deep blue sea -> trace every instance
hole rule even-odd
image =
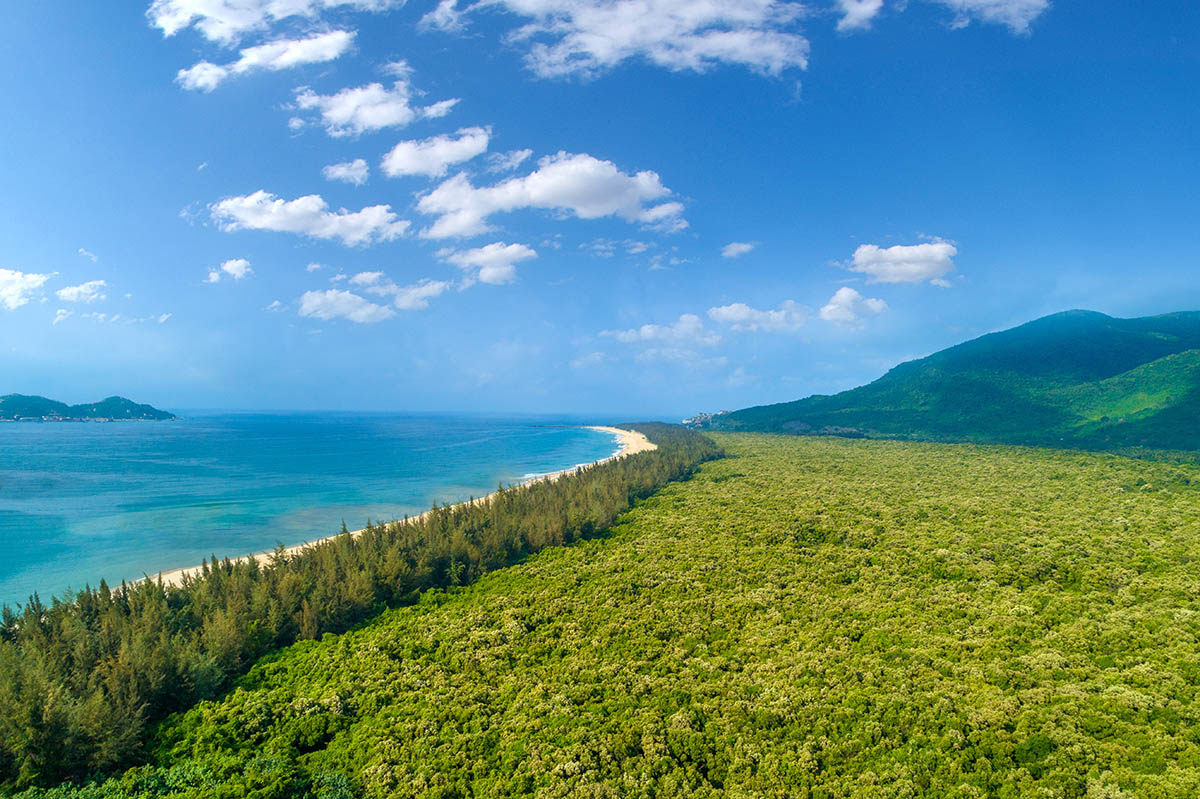
[[[461,501],[533,475],[560,470],[606,457],[616,450],[614,438],[606,433],[561,425],[582,423],[579,419],[470,416],[324,413],[235,414],[195,413],[171,422],[99,423],[0,423],[0,603],[22,603],[36,590],[43,600],[106,578],[110,584],[195,564],[212,555],[235,557],[336,534],[343,520],[350,529],[360,529],[369,520],[390,520],[428,510],[432,504]]]

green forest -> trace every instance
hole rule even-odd
[[[676,797],[1179,797],[1200,795],[1200,472],[1195,463],[1134,460],[1113,455],[994,446],[713,433],[726,458],[698,444],[660,476],[629,492],[634,507],[538,552],[495,570],[470,566],[458,580],[431,580],[414,602],[397,602],[345,633],[327,615],[312,628],[290,607],[302,641],[249,662],[261,648],[238,652],[222,673],[249,672],[148,729],[143,764],[102,782],[24,791],[21,799],[272,797]],[[13,652],[41,653],[22,624],[9,621],[3,698],[8,749],[31,717],[13,718]],[[241,619],[236,582],[262,580],[222,566],[203,582],[225,596],[227,618]],[[311,564],[349,562],[356,545],[344,540],[313,556]],[[20,679],[35,680],[54,655],[47,649]],[[309,612],[332,600],[314,587]],[[83,646],[61,631],[59,647]],[[338,586],[362,580],[349,570]],[[233,657],[209,644],[211,658]]]
[[[634,424],[658,449],[580,469],[561,478],[505,489],[484,501],[437,508],[421,517],[373,525],[356,537],[346,533],[290,556],[280,547],[269,566],[261,567],[252,560],[206,562],[202,574],[175,588],[151,581],[111,588],[104,584],[46,605],[36,595],[17,612],[5,605],[0,622],[0,787],[10,790],[86,780],[146,761],[157,745],[155,723],[169,714],[219,696],[259,658],[292,642],[343,632],[389,608],[414,604],[426,590],[465,585],[488,571],[514,563],[543,548],[568,544],[600,533],[631,505],[671,481],[688,477],[701,462],[721,455],[710,439],[679,426]]]

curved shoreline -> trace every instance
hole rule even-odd
[[[656,445],[649,441],[644,434],[630,430],[608,426],[589,426],[584,428],[615,435],[619,447],[611,456],[586,464],[582,464],[566,469],[521,480],[515,485],[527,485],[539,482],[555,480],[584,468],[610,462],[626,456],[656,449]],[[152,580],[160,582],[165,586],[179,587],[186,576],[199,574],[204,566],[196,565],[157,573],[153,576],[147,575],[137,582]],[[340,533],[287,547],[283,551],[285,555],[294,555],[308,548],[336,538]],[[252,560],[264,566],[275,554],[276,550],[231,558],[235,561]],[[456,505],[485,502],[498,492],[493,492],[478,498],[458,503]],[[365,528],[349,532],[354,538],[364,532]],[[432,511],[426,511],[410,519],[420,519]]]

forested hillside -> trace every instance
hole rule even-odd
[[[73,405],[34,395],[8,394],[0,397],[0,420],[12,421],[23,420],[58,420],[71,421],[94,420],[120,420],[157,421],[175,419],[175,415],[146,404],[140,404],[119,396],[112,396],[98,402]]]
[[[729,430],[953,441],[973,441],[1109,449],[1136,447],[1182,450],[1200,450],[1200,311],[1132,319],[1118,319],[1094,312],[1074,311],[1046,317],[1010,330],[991,334],[898,366],[870,384],[832,396],[815,396],[793,402],[755,407],[713,417],[708,426]]]
[[[25,794],[26,799],[114,797],[581,797],[1179,797],[1200,795],[1200,468],[1049,450],[817,438],[720,435],[729,457],[705,464],[691,480],[671,484],[640,504],[605,536],[547,550],[465,587],[425,592],[417,605],[390,610],[354,632],[301,643],[262,660],[229,693],[166,720],[154,738],[152,763],[99,786]]]
[[[153,724],[167,714],[220,695],[260,656],[296,641],[342,632],[388,608],[414,603],[426,590],[463,585],[546,547],[566,544],[599,534],[634,503],[673,480],[688,478],[701,462],[721,455],[710,439],[678,426],[636,424],[659,448],[578,470],[561,478],[503,490],[486,501],[440,508],[415,519],[374,525],[355,538],[348,533],[290,556],[281,548],[270,565],[213,559],[199,576],[176,588],[151,581],[111,589],[104,584],[47,607],[35,596],[16,613],[5,605],[0,633],[0,789],[80,780],[142,762],[152,751]]]

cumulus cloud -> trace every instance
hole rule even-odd
[[[820,318],[844,327],[855,328],[862,326],[864,316],[879,314],[887,310],[887,304],[881,299],[865,298],[855,289],[842,286],[819,312]]]
[[[253,273],[250,262],[245,259],[232,259],[224,262],[217,268],[212,269],[208,272],[207,277],[205,282],[212,284],[219,283],[226,274],[236,280],[240,280]]]
[[[621,342],[630,344],[643,343],[676,345],[715,346],[721,342],[721,336],[706,329],[701,318],[694,314],[682,314],[676,322],[668,325],[646,324],[636,328],[621,330],[606,330],[601,332],[602,336],[611,337]]]
[[[416,92],[406,78],[401,78],[389,89],[378,83],[344,89],[332,95],[319,95],[306,88],[297,90],[296,105],[299,109],[317,112],[328,134],[334,137],[344,137],[392,127],[403,127],[419,119],[439,118],[446,115],[458,103],[457,99],[444,100],[427,106],[414,106],[413,101]],[[298,120],[301,128],[304,120]]]
[[[48,274],[27,273],[15,270],[0,268],[0,305],[8,310],[14,310],[26,304],[39,294],[39,289],[54,275]]]
[[[708,312],[709,318],[716,322],[730,325],[734,330],[745,331],[794,331],[800,329],[806,322],[807,310],[790,299],[782,303],[778,309],[768,310],[758,310],[744,303],[735,303],[728,305],[710,308]]]
[[[364,324],[381,322],[395,315],[394,311],[387,307],[375,304],[360,296],[345,290],[331,289],[322,291],[308,291],[301,297],[299,311],[301,316],[327,320],[343,318],[356,323]]]
[[[916,283],[928,280],[935,285],[944,287],[949,285],[943,276],[954,270],[953,258],[958,252],[952,243],[938,238],[929,242],[917,245],[898,245],[887,248],[881,248],[875,245],[863,244],[856,249],[851,263],[847,266],[850,270],[868,275],[869,282],[898,283]]]
[[[451,165],[468,161],[487,151],[491,131],[481,127],[472,127],[459,130],[453,136],[445,134],[419,140],[400,141],[383,159],[380,166],[389,177],[420,175],[430,177],[440,177],[445,175]]]
[[[66,309],[58,309],[51,325],[56,325],[73,315],[73,311]]]
[[[335,212],[330,210],[324,199],[318,195],[309,195],[288,201],[260,189],[249,195],[226,198],[209,206],[212,217],[224,231],[251,230],[264,230],[295,233],[321,239],[338,239],[348,246],[364,245],[379,241],[389,241],[401,236],[410,225],[409,221],[399,219],[389,205],[369,206],[353,212],[343,208]]]
[[[79,255],[88,259],[93,263],[95,263],[99,260],[97,255],[83,248],[79,248],[77,252]]]
[[[439,217],[420,235],[430,238],[479,235],[492,229],[487,221],[492,214],[530,208],[567,212],[581,219],[615,216],[665,231],[678,231],[688,226],[682,216],[683,206],[678,201],[648,205],[671,194],[655,172],[645,171],[630,175],[621,172],[612,162],[599,160],[589,155],[561,153],[539,160],[537,170],[523,177],[511,178],[493,186],[476,188],[463,172],[447,180],[417,202],[420,213]]]
[[[842,13],[836,28],[840,31],[855,30],[869,27],[871,22],[883,7],[883,0],[837,0],[837,8]]]
[[[465,272],[464,285],[469,285],[477,281],[494,285],[509,283],[516,279],[516,263],[537,257],[536,251],[524,244],[507,244],[503,242],[496,242],[483,247],[462,251],[442,250],[437,253],[439,258],[460,268]]]
[[[362,185],[368,180],[369,168],[367,163],[362,157],[352,161],[328,165],[322,169],[322,173],[326,180],[347,182],[356,185]]]
[[[403,5],[405,0],[155,0],[146,12],[151,24],[162,30],[165,36],[170,36],[193,25],[209,40],[228,45],[234,43],[247,33],[263,30],[280,21],[294,17],[315,21],[326,9],[345,8],[362,11],[381,11]]]
[[[1004,25],[1017,34],[1028,33],[1032,22],[1050,6],[1049,0],[934,0],[956,13],[952,24],[956,27],[964,27],[972,21],[979,21]]]
[[[239,60],[223,65],[202,61],[177,73],[176,80],[184,89],[211,92],[231,76],[241,75],[254,71],[277,71],[305,64],[322,63],[336,59],[346,52],[353,43],[355,32],[335,30],[299,39],[281,39],[241,50]]]
[[[721,253],[724,258],[730,259],[737,258],[752,251],[755,247],[753,243],[739,242],[731,242],[722,248]]]
[[[494,153],[488,156],[488,171],[494,173],[501,173],[514,171],[532,156],[532,150],[527,149],[509,151],[505,153]]]
[[[103,280],[93,280],[74,286],[65,287],[56,291],[56,296],[64,302],[91,303],[107,299],[104,290],[107,283]]]
[[[725,0],[719,3],[687,0],[486,0],[460,9],[456,0],[444,0],[423,19],[423,25],[445,29],[461,28],[464,15],[481,8],[498,8],[529,20],[509,36],[510,41],[528,46],[527,65],[540,76],[595,75],[627,60],[639,59],[673,71],[705,71],[717,65],[737,65],[774,76],[791,67],[805,68],[810,45],[794,28],[803,13],[802,4],[780,0]]]

